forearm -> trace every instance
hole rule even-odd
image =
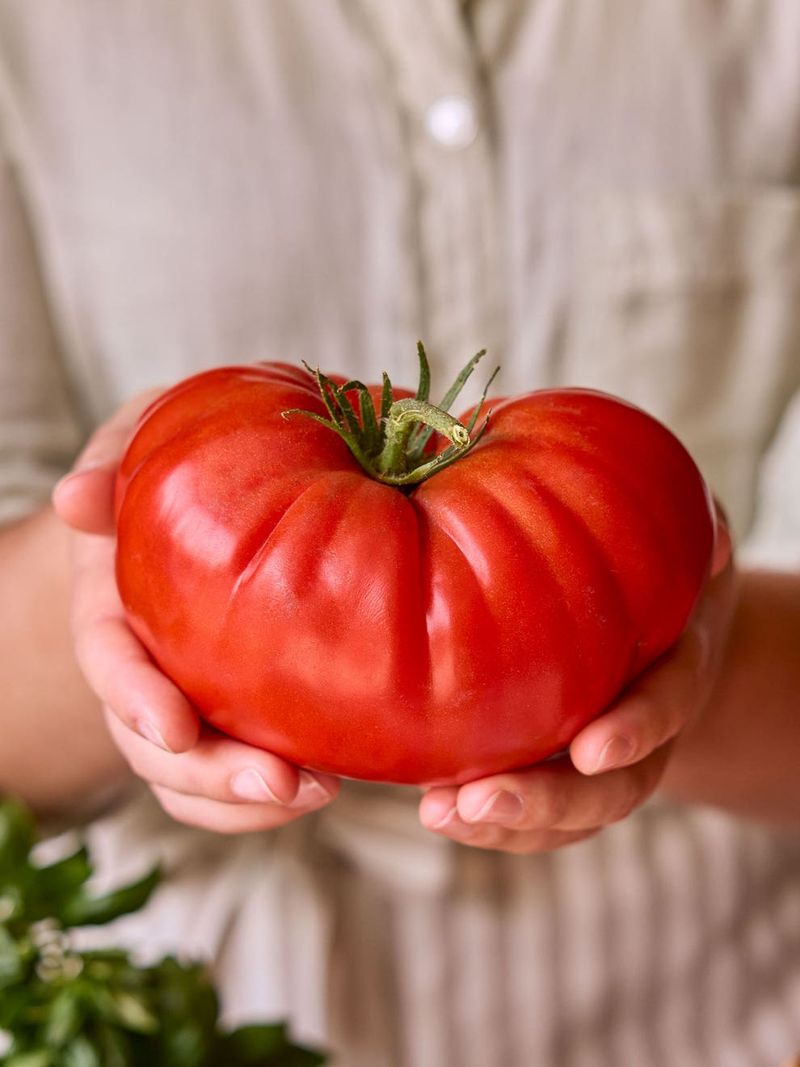
[[[716,805],[737,814],[781,822],[800,824],[800,574],[750,572],[742,576],[736,613],[717,686],[704,712],[678,741],[662,785],[667,794],[684,802]]]
[[[48,508],[18,524],[0,531],[0,601],[3,605],[3,623],[0,629],[0,669],[3,678],[2,737],[0,744],[0,791],[18,794],[40,812],[51,813],[90,808],[94,800],[127,781],[127,767],[108,736],[96,698],[83,679],[74,658],[68,623],[70,559],[69,533]]]

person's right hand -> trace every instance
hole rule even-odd
[[[178,821],[224,834],[275,828],[328,803],[338,793],[338,779],[300,769],[276,756],[229,738],[204,725],[184,694],[157,668],[128,625],[116,585],[113,498],[117,468],[137,418],[159,390],[136,396],[95,432],[70,473],[54,488],[53,505],[60,518],[75,531],[72,624],[77,659],[85,676],[102,703],[110,733],[135,774],[148,783],[164,809]]]

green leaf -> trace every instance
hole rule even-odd
[[[30,1001],[30,993],[23,987],[18,985],[0,991],[0,1031],[12,1033],[17,1025],[19,1020],[26,1012],[26,1008]]]
[[[76,891],[87,881],[93,872],[86,847],[82,846],[74,853],[48,866],[39,868],[36,873],[37,881],[45,892],[55,895],[66,895]]]
[[[111,1026],[99,1025],[97,1029],[97,1043],[103,1067],[132,1067],[133,1063],[130,1044],[126,1036]],[[150,1064],[159,1062],[150,1057]]]
[[[330,389],[343,416],[348,425],[349,432],[358,439],[361,434],[361,426],[357,417],[354,409],[344,389],[339,387],[331,380],[321,375],[324,385]]]
[[[0,924],[11,923],[23,915],[25,911],[25,896],[20,886],[7,883],[0,892]]]
[[[44,1031],[44,1039],[49,1046],[60,1048],[76,1037],[80,1032],[83,1020],[79,996],[68,986],[57,995],[50,1006],[46,1025]]]
[[[380,419],[382,424],[385,424],[385,421],[388,417],[389,411],[393,402],[393,391],[391,382],[387,373],[383,372],[382,378],[383,384],[382,391]]]
[[[277,1051],[283,1050],[287,1047],[288,1039],[285,1024],[278,1023],[265,1025],[252,1025],[243,1027],[224,1036],[221,1042],[226,1050],[240,1056],[245,1055],[250,1057],[271,1055]]]
[[[106,948],[88,950],[82,953],[87,972],[95,976],[106,979],[112,975],[114,969],[129,963],[129,953],[122,949]]]
[[[498,365],[494,370],[487,381],[481,396],[477,404],[474,409],[467,427],[468,432],[471,434],[487,396],[489,390],[501,368]]]
[[[25,961],[17,943],[4,926],[0,925],[0,989],[19,981],[23,976],[25,969]]]
[[[95,980],[89,980],[81,985],[82,996],[87,1006],[87,1011],[93,1019],[118,1026],[120,1021],[118,1007],[112,991],[109,987],[110,982],[119,981],[126,969],[132,969],[127,961],[125,965],[112,974],[101,984]]]
[[[216,993],[207,978],[198,968],[166,975],[161,964],[155,972],[160,985],[155,993],[154,1008],[161,1019],[165,1020],[165,1025],[170,1025],[173,1019],[178,1023],[184,1018],[192,1019],[196,1023],[203,1026],[208,1033],[213,1033],[219,1011],[219,1005]]]
[[[87,1037],[79,1036],[65,1049],[58,1067],[80,1067],[103,1067],[97,1050],[94,1045]]]
[[[65,905],[60,916],[64,925],[68,927],[105,924],[123,915],[139,910],[147,901],[161,878],[161,872],[157,867],[138,881],[100,897],[91,897],[82,892],[76,893]]]
[[[20,865],[27,866],[30,852],[37,839],[35,824],[32,816],[22,804],[13,798],[7,798],[0,801],[0,884],[2,884],[4,875]]]
[[[61,945],[60,925],[77,926],[104,923],[142,907],[160,879],[158,870],[103,897],[91,897],[84,889],[93,869],[85,847],[46,867],[36,867],[28,857],[37,837],[33,821],[17,802],[0,802],[0,831],[2,835],[2,864],[0,868],[0,1028],[12,1038],[11,1052],[0,1056],[2,1067],[240,1067],[314,1067],[324,1061],[318,1054],[291,1046],[282,1027],[249,1027],[237,1035],[223,1035],[218,1030],[219,1002],[204,966],[167,957],[154,966],[140,967],[121,948],[74,952]],[[50,980],[39,979],[33,966],[49,962]]]
[[[430,368],[425,349],[422,341],[418,341],[417,348],[420,366],[420,378],[418,388],[416,395],[416,399],[426,402],[429,401],[430,385]]]
[[[219,1062],[243,1067],[249,1064],[265,1067],[272,1065],[276,1067],[318,1067],[326,1062],[326,1058],[318,1052],[293,1044],[289,1038],[285,1024],[245,1026],[221,1038],[218,1045],[220,1053],[224,1053],[224,1060],[218,1055]]]
[[[141,997],[122,990],[116,990],[111,993],[116,1009],[118,1020],[126,1029],[143,1034],[152,1034],[157,1032],[159,1028],[158,1021],[146,1005]]]
[[[58,1067],[54,1060],[54,1054],[46,1050],[38,1050],[14,1054],[2,1061],[5,1067]]]
[[[380,449],[380,434],[377,422],[374,403],[366,385],[358,380],[350,380],[340,388],[343,394],[350,390],[356,390],[359,395],[359,407],[366,452],[372,453]]]
[[[183,1020],[169,1033],[165,1032],[162,1040],[164,1052],[163,1062],[170,1067],[205,1067],[209,1063],[208,1056],[210,1049],[209,1036],[205,1029],[190,1021]]]
[[[483,349],[474,355],[461,371],[451,386],[438,406],[443,410],[447,412],[460,394],[464,386],[472,374],[477,364],[483,357],[486,353],[486,349]]]
[[[322,373],[318,368],[314,369],[307,363],[303,360],[303,365],[314,377],[323,402],[331,419],[336,423],[338,418],[336,409],[332,403],[330,395],[324,386]]]

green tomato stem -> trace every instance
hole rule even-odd
[[[457,449],[465,448],[470,442],[470,433],[458,420],[443,410],[417,398],[406,398],[394,402],[389,410],[385,425],[385,444],[375,463],[375,470],[380,475],[399,476],[409,472],[409,440],[415,425],[422,424],[445,436]]]
[[[390,380],[384,372],[379,413],[366,385],[354,379],[340,386],[318,369],[305,368],[314,376],[328,417],[301,408],[281,412],[285,418],[300,414],[324,426],[342,439],[367,474],[382,483],[402,489],[409,489],[461,459],[477,444],[487,427],[488,419],[473,433],[478,415],[496,371],[490,379],[467,427],[447,413],[485,351],[476,354],[462,370],[438,407],[429,403],[430,371],[424,347],[420,341],[417,347],[420,370],[419,386],[415,397],[395,401]],[[450,447],[434,454],[426,453],[426,445],[434,431],[450,441]],[[358,415],[349,395],[358,393]]]

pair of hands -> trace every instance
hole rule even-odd
[[[117,467],[137,418],[158,390],[135,397],[95,432],[71,473],[58,484],[52,498],[58,516],[75,531],[72,624],[77,658],[90,685],[101,701],[111,736],[135,774],[148,783],[164,809],[178,821],[224,834],[273,829],[331,802],[340,788],[337,778],[300,769],[271,754],[223,736],[205,726],[179,689],[158,670],[127,624],[115,583],[113,493]],[[495,775],[457,787],[436,787],[425,790],[420,805],[420,821],[430,830],[469,845],[518,853],[545,851],[594,835],[604,826],[623,818],[647,799],[658,785],[677,738],[688,734],[707,701],[719,669],[732,610],[731,540],[721,519],[710,581],[687,629],[676,646],[628,690],[618,702],[580,732],[571,744],[568,756],[519,771]]]

